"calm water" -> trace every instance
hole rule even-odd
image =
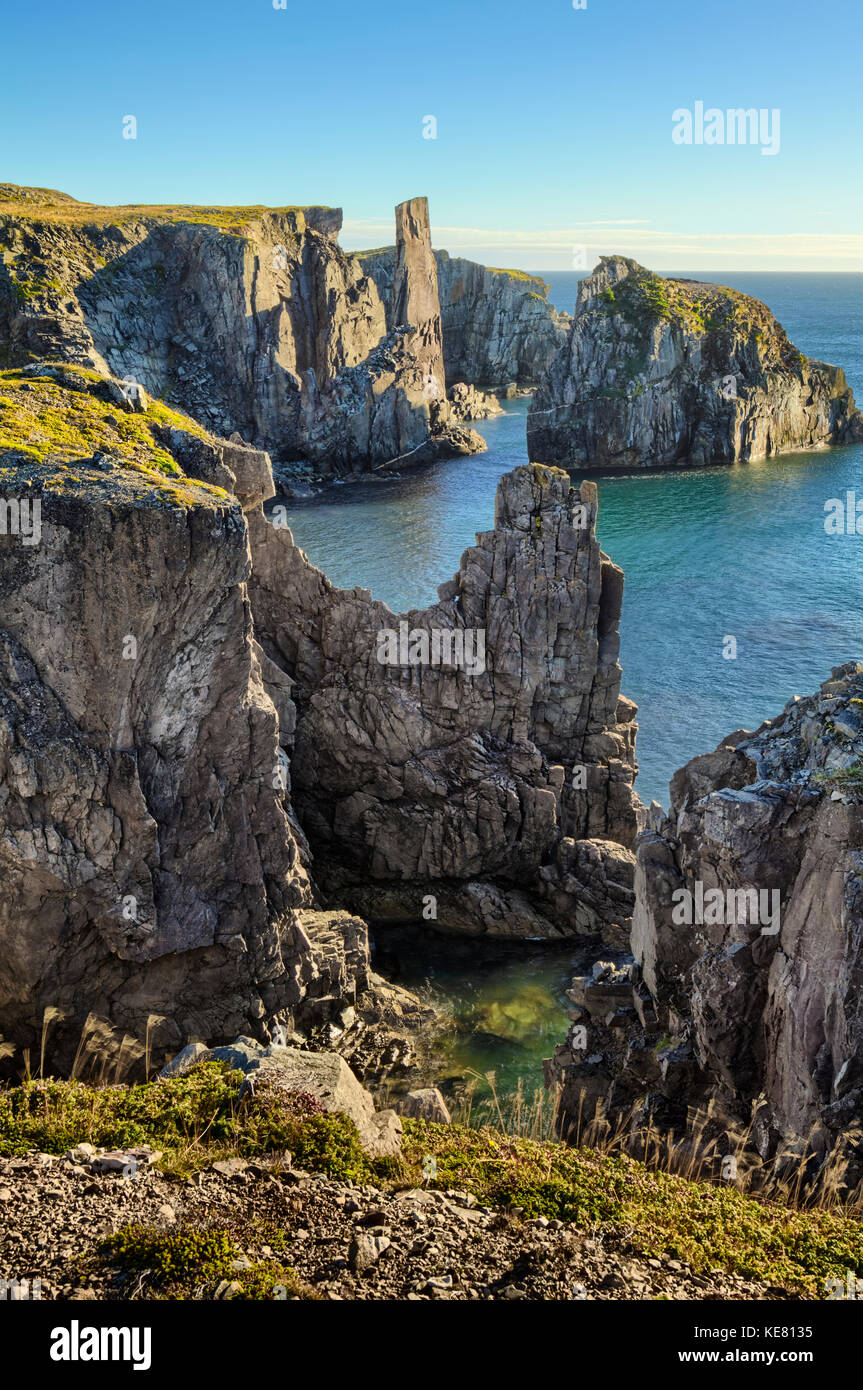
[[[863,605],[863,537],[828,537],[824,531],[824,502],[856,487],[863,497],[863,446],[856,445],[743,465],[696,471],[662,471],[615,476],[597,475],[601,502],[599,533],[604,549],[624,568],[626,579],[622,627],[623,690],[640,705],[638,789],[643,799],[667,802],[668,781],[677,768],[739,726],[751,727],[776,714],[793,694],[811,692],[836,663],[860,656]],[[336,488],[324,499],[291,508],[289,520],[299,545],[339,586],[362,584],[396,611],[425,606],[436,599],[437,584],[452,575],[476,531],[491,528],[498,476],[526,460],[525,427],[527,400],[506,403],[508,414],[479,424],[489,452],[388,481]],[[859,400],[863,400],[863,275],[699,273],[698,278],[717,280],[766,300],[802,351],[843,366]],[[553,301],[561,308],[572,309],[578,276],[549,273]],[[723,638],[737,638],[737,660],[723,659]]]
[[[498,1096],[512,1095],[521,1079],[528,1101],[542,1084],[542,1061],[566,1035],[568,1001],[565,994],[574,974],[587,970],[597,952],[577,942],[544,946],[527,943],[482,941],[430,933],[425,922],[420,926],[375,926],[372,963],[378,972],[436,1004],[452,1016],[456,1028],[445,1036],[429,1078],[455,1099],[465,1078],[484,1078],[492,1070]],[[477,1082],[477,1097],[487,1096],[490,1089],[484,1080]]]
[[[626,572],[621,651],[624,692],[639,703],[639,793],[667,804],[668,780],[678,767],[738,727],[753,727],[777,713],[792,695],[810,693],[837,663],[863,656],[863,537],[828,537],[824,530],[824,502],[855,488],[863,498],[863,445],[854,445],[732,467],[597,477],[601,501],[599,532],[603,547]],[[393,480],[336,488],[325,498],[290,509],[290,525],[307,554],[340,586],[362,584],[398,612],[434,602],[438,583],[452,575],[476,531],[492,527],[495,486],[500,474],[525,461],[525,400],[506,403],[507,415],[478,424],[489,452]],[[495,1067],[502,1093],[522,1077],[529,1092],[541,1082],[539,1060],[566,1031],[564,990],[574,962],[568,951],[519,947],[501,952],[486,942],[458,943],[409,934],[400,939],[388,935],[383,960],[407,986],[428,979],[449,1002],[463,1029],[454,1052],[441,1062],[441,1075]],[[700,272],[694,277],[731,285],[766,301],[802,352],[843,366],[859,402],[863,401],[863,276]],[[556,306],[572,311],[578,276],[548,273]],[[737,638],[737,659],[723,659],[723,642],[728,635]]]

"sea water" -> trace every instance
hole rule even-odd
[[[621,633],[622,690],[639,704],[638,792],[667,806],[669,779],[689,758],[714,748],[725,734],[775,716],[794,694],[810,694],[839,662],[863,657],[863,534],[827,534],[830,503],[852,491],[863,499],[863,444],[781,455],[761,462],[696,470],[647,470],[617,475],[574,473],[573,480],[594,475],[600,494],[598,532],[604,549],[626,572]],[[477,425],[489,445],[486,454],[451,460],[400,478],[339,487],[305,505],[291,504],[288,518],[297,542],[336,585],[368,587],[397,613],[435,602],[438,584],[453,574],[476,532],[492,528],[498,476],[527,460],[525,425],[527,400],[505,401],[506,414]],[[478,964],[487,946],[477,943],[449,958],[434,985],[449,998],[467,1033],[467,1056],[488,1064],[498,1036],[505,1090],[520,1076],[537,1083],[537,1054],[566,1032],[564,987],[571,962],[565,951],[546,956],[527,950],[482,973],[482,999],[502,1006],[474,1013]],[[843,367],[859,402],[863,404],[863,275],[695,272],[692,277],[728,285],[766,301],[802,353]],[[387,953],[411,981],[420,967],[434,974],[407,936],[401,954],[389,933]],[[579,276],[549,272],[552,303],[571,312]],[[503,1009],[522,989],[524,1008]]]

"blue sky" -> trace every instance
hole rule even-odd
[[[572,269],[574,247],[584,247],[588,264],[607,251],[631,254],[657,269],[863,269],[860,66],[861,0],[835,0],[825,8],[795,0],[594,0],[578,11],[569,0],[437,0],[432,4],[376,0],[288,0],[281,10],[270,0],[149,0],[142,7],[97,0],[44,0],[6,14],[0,106],[0,180],[55,187],[92,202],[327,203],[345,208],[343,244],[351,250],[392,241],[392,205],[423,192],[430,200],[435,244],[489,263],[535,269]],[[780,110],[780,153],[766,157],[758,145],[675,145],[671,139],[673,111],[705,107]],[[121,138],[126,115],[137,118],[137,139]],[[423,117],[436,117],[437,139],[423,139]]]

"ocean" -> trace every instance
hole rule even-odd
[[[855,489],[863,500],[863,444],[728,467],[594,475],[600,492],[599,535],[604,549],[626,572],[621,631],[622,690],[639,704],[637,789],[643,800],[667,803],[669,778],[691,757],[714,748],[725,734],[775,716],[795,693],[810,693],[839,662],[863,656],[863,536],[827,536],[824,503]],[[337,585],[367,587],[398,612],[435,602],[438,583],[452,575],[476,531],[492,527],[495,489],[500,474],[526,461],[526,399],[506,403],[507,414],[478,424],[489,452],[389,480],[334,488],[326,496],[288,510],[296,540]],[[541,1061],[567,1033],[567,987],[574,973],[586,969],[585,946],[577,940],[540,946],[438,936],[421,923],[400,928],[371,924],[375,964],[386,976],[426,995],[452,1014],[457,1027],[429,1076],[457,1103],[466,1081],[492,1074],[498,1096],[513,1097],[521,1086],[530,1098],[541,1086]],[[863,401],[863,275],[703,272],[691,277],[722,282],[766,301],[802,352],[843,366],[859,401]],[[546,273],[553,304],[571,312],[579,276],[571,273]],[[490,1103],[490,1082],[478,1083],[479,1116]],[[738,648],[735,660],[722,656],[732,635]]]
[[[824,529],[825,503],[855,489],[863,500],[863,445],[851,445],[729,467],[594,475],[600,490],[599,536],[604,549],[626,572],[621,635],[622,690],[639,705],[638,790],[643,800],[667,803],[669,777],[692,756],[712,749],[728,732],[773,718],[795,693],[808,694],[841,662],[863,656],[863,535],[828,536]],[[397,612],[434,603],[438,584],[452,575],[476,532],[492,527],[495,488],[500,474],[527,460],[525,434],[526,398],[506,403],[506,415],[478,423],[489,450],[472,458],[451,460],[397,479],[346,486],[288,510],[295,540],[338,586],[364,585]],[[859,401],[863,401],[863,275],[743,272],[679,272],[726,284],[766,301],[802,352],[843,367]],[[571,312],[579,277],[571,272],[546,272],[552,303]],[[737,656],[727,660],[727,637],[735,637]]]

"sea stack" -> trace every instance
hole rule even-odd
[[[618,469],[726,464],[762,458],[787,451],[863,439],[863,421],[842,370],[801,354],[764,303],[735,290],[704,282],[660,277],[625,257],[605,257],[581,285],[567,342],[550,365],[531,404],[528,419],[528,454],[534,460],[563,466]]]

